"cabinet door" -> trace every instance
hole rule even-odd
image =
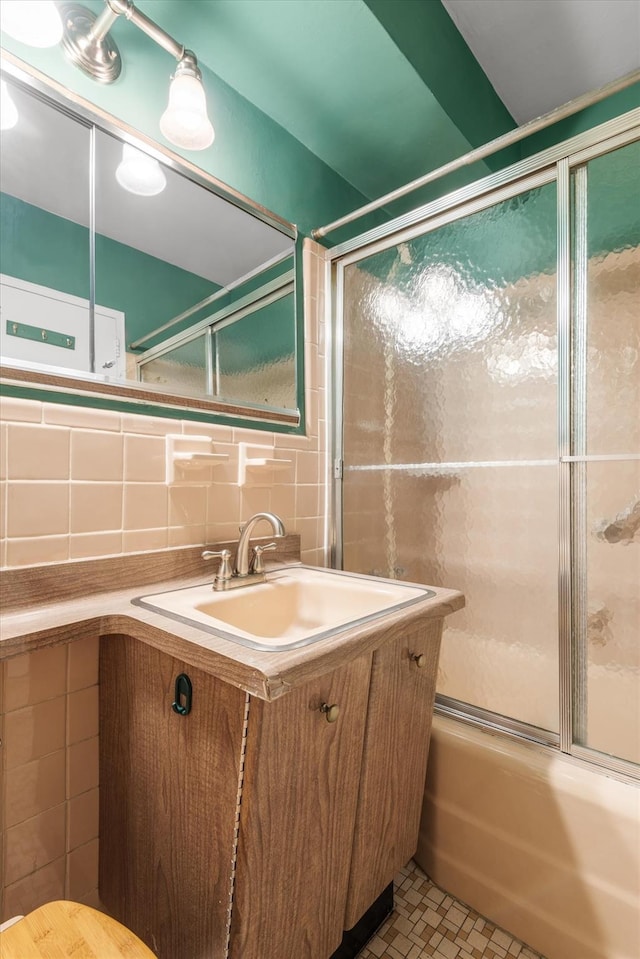
[[[252,699],[249,712],[244,787],[242,791],[240,829],[229,957],[237,959],[328,959],[341,941],[372,657],[365,656],[271,703]],[[340,707],[337,721],[330,723],[320,709],[322,702]]]
[[[100,893],[103,903],[116,918],[134,931],[162,959],[224,959],[226,951],[229,893],[245,700],[244,693],[127,636],[102,637],[100,658]],[[193,703],[191,713],[183,717],[172,710],[176,677],[185,671],[193,683]]]
[[[435,620],[406,632],[400,639],[392,640],[375,651],[373,658],[368,712],[345,922],[345,928],[351,928],[416,852],[425,780],[438,659],[443,620]]]

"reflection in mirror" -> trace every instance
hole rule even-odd
[[[242,401],[260,406],[288,409],[295,408],[295,327],[290,318],[295,314],[293,256],[287,254],[261,269],[249,279],[206,300],[204,319],[146,351],[138,360],[138,377],[144,382],[191,393],[195,382],[208,395],[233,403]],[[194,312],[203,313],[203,307],[198,304]]]
[[[15,125],[2,132],[0,178],[1,195],[0,258],[2,269],[2,323],[0,329],[2,355],[24,364],[33,362],[80,371],[91,370],[90,299],[90,129],[20,89],[7,84],[17,115]]]
[[[134,387],[151,401],[157,392],[188,405],[188,397],[241,407],[293,411],[297,410],[294,239],[212,191],[200,177],[143,143],[126,142],[83,116],[73,116],[42,95],[5,76],[19,118],[13,128],[2,133],[1,154],[2,357],[5,365],[55,373],[77,372],[99,389],[100,382]]]

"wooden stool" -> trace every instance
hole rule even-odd
[[[4,959],[60,959],[80,956],[84,959],[154,959],[154,955],[144,943],[122,924],[95,909],[70,901],[52,901],[41,906],[0,933],[0,956]]]

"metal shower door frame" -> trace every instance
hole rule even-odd
[[[343,567],[342,490],[344,465],[343,426],[344,276],[348,266],[525,192],[555,181],[557,185],[557,314],[558,346],[557,419],[559,484],[558,645],[560,679],[559,686],[559,734],[554,733],[443,696],[438,697],[437,711],[476,725],[559,749],[568,758],[597,765],[623,778],[638,778],[637,765],[575,744],[575,734],[584,723],[586,705],[574,683],[575,665],[582,671],[580,652],[573,649],[573,606],[578,587],[572,566],[573,556],[584,552],[584,532],[574,510],[581,488],[576,479],[588,459],[580,440],[580,419],[572,425],[572,411],[577,393],[585,388],[579,359],[577,376],[572,380],[572,357],[583,348],[584,300],[578,284],[576,297],[572,296],[572,177],[576,171],[576,181],[580,190],[580,169],[591,159],[640,139],[640,109],[635,109],[573,138],[398,217],[327,251],[325,282],[326,302],[327,355],[331,358],[328,388],[331,405],[332,479],[329,485],[329,543],[333,567]],[[584,616],[584,608],[581,604],[576,616]]]

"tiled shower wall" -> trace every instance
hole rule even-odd
[[[288,531],[301,533],[302,562],[324,566],[326,559],[324,544],[326,453],[324,299],[321,283],[323,263],[321,247],[306,241],[303,259],[305,286],[306,437],[97,410],[3,397],[0,402],[0,562],[6,568],[237,539],[239,523],[257,511],[270,510],[281,516]],[[98,824],[98,637],[94,639],[26,654],[0,664],[0,735],[2,743],[0,921],[53,899],[66,898],[97,902]],[[211,436],[215,453],[228,453],[229,459],[214,469],[208,486],[167,486],[165,480],[165,438],[167,434]],[[264,485],[238,486],[238,443],[269,447],[264,456],[290,461],[286,467],[257,479]]]

